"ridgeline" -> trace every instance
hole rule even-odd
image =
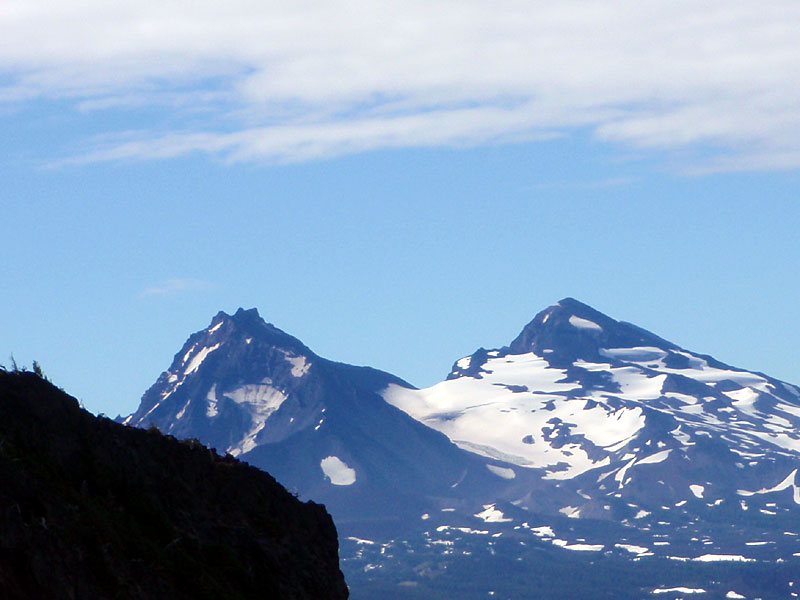
[[[0,371],[0,597],[9,600],[36,598],[114,600],[284,599],[346,599],[349,593],[339,566],[337,536],[333,522],[322,505],[299,502],[269,475],[228,456],[223,458],[195,441],[180,442],[153,429],[146,431],[125,427],[82,410],[76,400],[34,373]]]

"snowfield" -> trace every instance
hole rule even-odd
[[[571,369],[551,366],[547,353],[504,354],[491,350],[475,375],[466,375],[457,370],[476,366],[474,356],[460,359],[451,378],[426,389],[413,390],[392,383],[381,393],[386,401],[446,435],[462,448],[521,467],[545,469],[547,479],[571,479],[596,468],[611,467],[620,488],[627,483],[631,470],[668,460],[673,450],[695,446],[698,436],[726,435],[735,451],[751,461],[764,458],[764,445],[787,456],[800,456],[800,405],[771,395],[777,387],[761,375],[735,369],[709,365],[708,359],[683,351],[667,351],[653,346],[626,348],[600,348],[599,353],[613,362],[576,361]],[[679,425],[669,432],[670,440],[660,441],[661,450],[642,456],[642,447],[636,447],[637,438],[646,432],[646,425],[658,412],[668,416]],[[704,391],[691,394],[674,389],[685,380],[699,381]],[[595,331],[596,325],[574,316],[569,323],[579,329]],[[768,491],[778,491],[792,485],[800,504],[800,487],[788,480]],[[772,410],[767,415],[758,403],[772,396]],[[702,498],[704,486],[695,483],[690,488],[695,497]],[[636,459],[625,458],[631,449]],[[715,392],[717,385],[724,385],[725,389]]]

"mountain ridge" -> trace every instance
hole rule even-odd
[[[269,475],[229,457],[220,457],[195,441],[180,442],[159,433],[128,428],[80,409],[79,402],[32,372],[10,373],[0,370],[0,506],[3,516],[0,531],[0,595],[9,600],[36,598],[82,598],[140,600],[171,598],[178,600],[224,598],[345,599],[349,593],[339,567],[336,528],[321,505],[297,501]]]
[[[436,546],[492,549],[496,537],[576,552],[601,552],[627,561],[648,558],[694,561],[794,561],[800,554],[800,531],[795,531],[800,514],[800,388],[691,351],[635,325],[612,318],[570,297],[538,312],[507,347],[479,350],[458,360],[443,381],[422,390],[386,372],[338,363],[317,356],[294,338],[292,349],[240,338],[226,351],[214,336],[225,328],[217,321],[191,337],[167,372],[146,394],[131,423],[143,427],[151,421],[176,435],[191,435],[222,449],[241,449],[240,457],[268,470],[304,496],[326,503],[339,525],[348,576],[362,578],[364,570],[388,568],[387,560],[408,548],[435,554]],[[257,423],[230,417],[250,404],[275,408]],[[244,438],[253,443],[246,448],[238,446]]]

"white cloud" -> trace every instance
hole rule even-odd
[[[415,1],[384,0],[374,3],[343,1],[265,2],[261,0],[175,2],[82,0],[62,1],[6,0],[0,13],[0,100],[64,99],[85,111],[154,106],[173,111],[180,126],[173,131],[155,130],[143,121],[136,139],[106,139],[80,160],[169,157],[200,150],[230,160],[301,160],[386,147],[484,144],[568,134],[577,127],[590,129],[600,140],[622,146],[664,152],[700,147],[714,149],[706,168],[797,168],[800,164],[800,5],[793,1],[767,0],[747,3],[683,0],[566,0],[559,2],[505,0]]]
[[[171,278],[153,286],[147,288],[142,291],[140,296],[144,297],[153,296],[164,296],[177,294],[183,292],[200,290],[212,287],[210,283],[206,281],[196,279],[180,278]]]

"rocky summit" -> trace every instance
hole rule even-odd
[[[339,527],[353,532],[366,523],[370,529],[403,527],[409,519],[417,520],[422,513],[439,508],[447,498],[457,502],[475,496],[488,497],[496,480],[485,464],[498,462],[461,450],[444,435],[430,428],[384,400],[380,393],[390,386],[412,387],[397,377],[368,367],[355,367],[321,358],[298,340],[262,320],[255,309],[239,310],[234,314],[218,313],[206,329],[192,335],[175,357],[171,366],[145,394],[138,410],[123,423],[144,428],[154,425],[172,436],[197,438],[222,453],[228,453],[270,472],[285,485],[305,497],[324,503],[335,517]]]

